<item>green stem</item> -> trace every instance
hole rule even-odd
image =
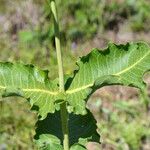
[[[64,78],[63,69],[63,65],[61,51],[60,37],[59,24],[57,14],[56,5],[55,0],[51,0],[51,9],[54,17],[54,21],[55,35],[55,43],[57,55],[58,66],[59,74],[59,80],[60,92],[64,92],[65,91],[64,88]]]
[[[64,80],[63,65],[61,50],[60,37],[59,25],[57,13],[55,0],[50,0],[50,4],[51,8],[54,18],[55,37],[55,41],[57,56],[58,65],[59,75],[59,89],[61,93],[65,92],[64,84]],[[69,150],[69,140],[68,123],[68,114],[66,106],[66,102],[62,103],[60,108],[61,116],[62,127],[63,135],[63,144],[64,150]]]
[[[68,113],[66,107],[66,103],[63,103],[61,106],[61,117],[62,129],[64,138],[63,143],[64,150],[69,150],[69,139],[68,124]]]

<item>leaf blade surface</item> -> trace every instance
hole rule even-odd
[[[86,101],[88,98],[95,90],[104,86],[121,84],[119,85],[121,85],[137,87],[138,88],[142,91],[146,86],[142,79],[144,73],[150,70],[150,47],[146,44],[142,42],[136,43],[134,43],[130,42],[132,43],[128,43],[125,45],[116,45],[112,43],[110,43],[108,47],[104,50],[101,50],[95,49],[90,53],[86,56],[83,57],[77,62],[78,70],[75,71],[74,76],[72,79],[71,83],[66,83],[70,85],[66,92],[67,94],[67,98],[68,102],[72,107],[69,106],[69,110],[74,112],[77,114],[84,114],[86,113],[85,104],[86,106]]]

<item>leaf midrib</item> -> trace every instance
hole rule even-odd
[[[53,91],[51,91],[42,89],[34,89],[36,88],[32,89],[28,88],[29,89],[22,88],[20,89],[26,92],[39,92],[46,93],[50,95],[58,95],[60,93],[56,91],[51,92]],[[2,86],[0,86],[0,89],[6,89],[8,87]]]

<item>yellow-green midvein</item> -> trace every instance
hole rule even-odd
[[[93,83],[86,85],[72,90],[68,90],[67,89],[66,94],[71,94],[77,92],[78,92],[92,86],[94,84]]]
[[[32,89],[28,88],[30,89],[22,89],[23,91],[28,92],[39,92],[46,93],[50,95],[58,95],[60,93],[58,92],[53,91],[53,92],[48,90],[40,89]],[[0,89],[6,89],[6,87],[2,86],[0,86]]]
[[[150,54],[150,49],[148,53],[147,53],[140,59],[132,65],[121,71],[113,75],[119,75],[125,72],[126,72],[137,65],[138,64],[146,57]]]
[[[50,95],[58,95],[60,93],[56,91],[51,92],[53,91],[51,91],[42,89],[21,89],[24,91],[29,92],[27,91],[31,92],[29,91],[35,92],[39,92],[46,93]]]

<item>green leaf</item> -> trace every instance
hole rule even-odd
[[[15,64],[9,63],[0,63],[0,93],[3,97],[17,95],[15,96],[20,96],[29,99],[31,106],[33,106],[33,105],[38,107],[39,114],[42,118],[43,120],[47,115],[47,113],[54,113],[55,109],[55,104],[61,99],[58,97],[62,97],[62,95],[58,93],[58,89],[57,82],[50,82],[48,78],[48,72],[39,70],[38,68],[31,65],[25,65],[18,63],[13,63]]]
[[[128,43],[125,45],[117,45],[110,43],[107,49],[101,50],[95,49],[90,53],[86,56],[82,57],[77,63],[78,68],[79,69],[74,71],[74,76],[72,79],[68,79],[68,82],[66,83],[67,95],[67,100],[69,104],[68,109],[70,112],[74,112],[77,114],[84,114],[86,113],[85,104],[86,106],[86,101],[88,98],[95,90],[104,86],[112,85],[117,84],[128,86],[136,87],[143,91],[146,86],[142,78],[145,72],[149,71],[150,69],[150,48],[147,44],[140,42],[138,43]]]
[[[63,148],[59,139],[56,137],[52,135],[48,134],[42,134],[42,136],[41,134],[39,138],[36,142],[36,143],[39,148],[39,149],[44,150],[63,150]]]
[[[84,116],[78,115],[69,114],[69,134],[70,146],[74,144],[74,143],[78,143],[84,147],[89,141],[99,142],[99,136],[96,131],[97,128],[95,119],[93,118],[92,114],[88,111],[87,115]],[[56,112],[53,114],[48,114],[47,118],[46,118],[43,120],[38,121],[36,125],[37,126],[36,131],[35,139],[39,141],[40,140],[40,136],[44,134],[49,135],[54,135],[61,140],[61,144],[63,141],[63,137],[62,133],[60,116],[60,112]],[[43,142],[42,140],[41,143]]]

